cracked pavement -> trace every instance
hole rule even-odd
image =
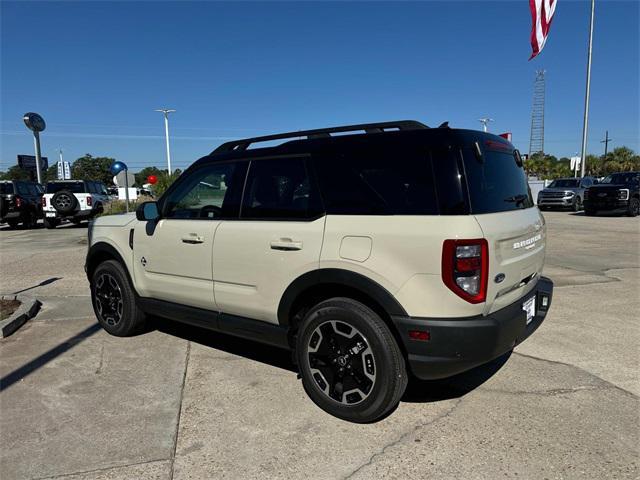
[[[398,409],[382,421],[368,425],[349,424],[326,415],[306,397],[287,352],[182,325],[158,321],[157,330],[128,339],[111,337],[95,326],[83,270],[86,229],[69,226],[54,230],[14,231],[0,229],[1,292],[28,291],[43,301],[43,310],[14,335],[0,342],[0,436],[0,469],[3,479],[116,479],[285,478],[289,479],[450,478],[638,478],[640,414],[639,402],[640,224],[637,219],[613,217],[587,217],[560,212],[545,212],[549,233],[546,274],[557,283],[551,312],[539,330],[510,355],[457,377],[436,382],[411,382]]]

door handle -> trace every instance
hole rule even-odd
[[[285,251],[293,251],[302,250],[303,244],[301,241],[294,241],[290,239],[281,239],[278,241],[272,241],[270,244],[270,248],[274,250]]]
[[[181,238],[181,239],[183,243],[192,244],[200,244],[204,242],[204,237],[201,236],[195,233],[191,233],[187,235]]]

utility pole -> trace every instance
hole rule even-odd
[[[588,54],[587,71],[584,114],[581,158],[582,156],[581,175],[584,178],[586,169],[587,140],[589,105],[591,75],[592,51],[592,45],[594,18],[595,0],[591,0],[590,28],[589,31]]]
[[[606,157],[608,150],[608,143],[614,140],[608,137],[608,129],[606,132],[605,139],[600,142],[605,144],[604,155]]]
[[[168,114],[177,111],[173,109],[158,109],[154,111],[163,112],[165,123],[165,129],[166,149],[167,159],[168,173],[170,174],[172,173],[171,162],[170,150],[169,137],[169,131]]]
[[[488,123],[494,121],[493,119],[486,117],[485,118],[481,118],[477,120],[482,124],[483,128],[483,131],[486,132],[488,131]]]

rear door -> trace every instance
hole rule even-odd
[[[213,252],[213,271],[215,298],[218,308],[224,313],[277,323],[277,311],[280,300],[286,288],[299,276],[318,267],[325,223],[315,182],[311,177],[307,158],[297,156],[251,160],[244,190],[240,219],[223,222],[216,231]]]
[[[476,138],[467,139],[461,151],[469,201],[469,207],[489,244],[489,272],[486,308],[485,313],[492,312],[512,303],[532,289],[542,271],[545,253],[546,235],[543,217],[533,203],[523,167],[517,162],[513,146],[494,137],[480,135]],[[480,149],[481,155],[477,154],[475,141]]]

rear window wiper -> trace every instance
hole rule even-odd
[[[519,194],[519,195],[512,196],[505,199],[504,200],[505,202],[516,203],[516,206],[523,204],[528,199],[528,195],[523,194]]]

